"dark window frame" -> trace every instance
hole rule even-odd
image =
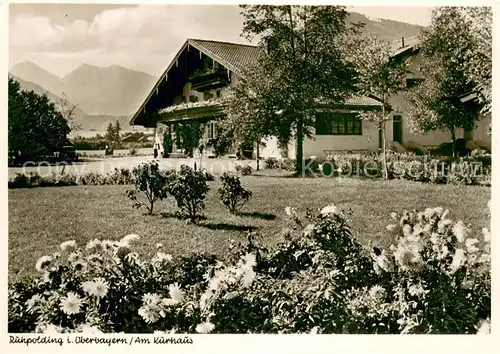
[[[348,112],[322,111],[324,112],[318,112],[316,116],[316,122],[315,127],[316,135],[352,136],[363,136],[363,123],[358,113]]]

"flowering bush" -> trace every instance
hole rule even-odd
[[[205,208],[204,199],[209,190],[209,187],[206,180],[211,176],[203,171],[195,171],[190,166],[182,165],[179,171],[173,171],[171,180],[168,186],[168,191],[175,199],[179,208],[189,217],[192,222],[196,222],[199,212]]]
[[[221,182],[221,186],[219,188],[219,198],[222,204],[232,213],[236,213],[249,199],[252,195],[252,192],[246,189],[242,186],[239,178],[227,173],[223,173],[220,177]]]
[[[285,210],[292,226],[284,232],[283,242],[269,249],[260,244],[258,234],[249,234],[247,243],[232,243],[228,257],[223,260],[203,253],[177,259],[165,253],[161,244],[157,244],[157,253],[150,259],[144,259],[132,250],[139,237],[130,234],[120,241],[92,240],[82,249],[73,241],[64,242],[57,253],[40,258],[36,265],[39,275],[35,280],[9,285],[9,332],[76,332],[91,333],[108,332],[147,333],[157,332],[210,333],[487,333],[489,329],[491,295],[490,260],[490,232],[485,227],[480,238],[473,235],[465,224],[447,219],[448,212],[440,208],[429,208],[424,211],[391,215],[395,222],[386,228],[394,237],[393,245],[385,249],[374,247],[372,252],[365,250],[351,235],[349,224],[350,212],[340,210],[332,204],[318,210],[300,211],[290,207]]]
[[[134,183],[134,190],[127,190],[127,196],[132,200],[134,208],[139,208],[143,206],[147,208],[149,215],[153,213],[154,205],[156,201],[166,199],[169,185],[169,181],[173,173],[161,171],[157,162],[150,162],[141,164],[133,169]],[[146,201],[142,201],[137,197],[144,194]]]

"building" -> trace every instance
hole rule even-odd
[[[228,94],[230,86],[238,82],[244,69],[255,63],[261,53],[261,49],[256,46],[197,39],[188,39],[179,50],[130,121],[130,125],[140,125],[157,128],[157,134],[162,137],[164,133],[175,135],[175,125],[187,120],[197,120],[204,123],[204,132],[201,143],[205,143],[217,136],[216,120],[224,113],[224,99]],[[380,110],[382,105],[376,98],[364,97],[350,97],[342,105],[319,107],[314,138],[305,138],[303,146],[304,157],[313,156],[324,157],[335,151],[376,151],[380,146],[379,130],[372,124],[359,119],[358,114],[361,110]],[[390,102],[393,112],[392,122],[386,125],[387,142],[397,142],[401,147],[408,143],[435,146],[450,140],[448,132],[434,132],[424,135],[412,134],[404,118],[405,103],[402,97],[396,96]],[[411,86],[424,78],[416,69],[419,59],[418,42],[412,38],[395,44],[394,55],[403,55],[410,58],[410,68],[406,83]],[[259,157],[295,157],[295,142],[291,141],[285,152],[279,149],[276,139],[266,139],[264,146],[259,149]],[[206,148],[203,153],[207,155],[215,154],[211,148]],[[179,151],[174,142],[171,148],[174,153]],[[480,128],[480,138],[486,140]],[[464,132],[457,132],[457,137],[462,137]],[[254,146],[252,156],[256,155]]]

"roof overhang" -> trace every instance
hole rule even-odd
[[[134,125],[135,121],[139,116],[145,109],[147,103],[156,91],[157,91],[164,80],[168,80],[168,75],[169,71],[173,68],[183,51],[191,47],[195,48],[204,54],[208,56],[219,63],[229,70],[234,74],[238,76],[242,76],[241,70],[225,60],[216,54],[205,48],[197,44],[195,40],[191,39],[187,39],[182,46],[175,55],[156,83],[139,108],[129,121],[129,125]]]

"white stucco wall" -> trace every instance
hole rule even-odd
[[[313,138],[308,138],[304,139],[303,147],[304,159],[314,155],[319,158],[326,158],[327,154],[324,150],[365,150],[374,151],[378,149],[378,129],[371,123],[364,120],[362,128],[362,135],[318,135]],[[270,157],[280,158],[281,154],[277,142],[275,138],[265,139],[266,147],[261,149],[260,155],[265,158]],[[288,148],[288,158],[295,159],[295,152],[296,150],[295,139],[291,139]],[[387,126],[387,135],[389,138],[389,123]],[[390,132],[392,135],[392,127]]]

